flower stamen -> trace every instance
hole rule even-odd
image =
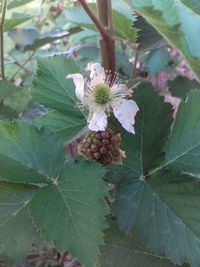
[[[93,89],[93,95],[96,103],[102,105],[106,104],[109,100],[111,95],[109,87],[105,84],[100,84],[96,85]]]

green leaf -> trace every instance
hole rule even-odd
[[[33,80],[32,96],[36,100],[47,107],[52,108],[61,113],[65,115],[69,115],[74,116],[78,118],[83,118],[83,114],[81,110],[78,105],[78,99],[76,98],[74,86],[72,79],[66,79],[66,76],[71,73],[81,73],[80,69],[75,65],[74,61],[63,56],[56,56],[51,58],[45,59],[38,59],[38,66],[37,73]]]
[[[112,13],[113,22],[114,28],[114,32],[117,37],[120,38],[127,40],[130,42],[134,43],[136,39],[137,31],[136,29],[132,27],[132,24],[134,17],[130,18],[126,16],[122,13],[120,12],[120,8],[117,10],[113,10]],[[130,13],[131,15],[131,12]]]
[[[116,200],[114,206],[114,213],[117,217],[120,228],[124,229],[129,235],[133,235],[137,238],[141,239],[147,243],[150,250],[156,253],[164,252],[174,263],[181,264],[186,260],[194,267],[198,267],[200,260],[200,203],[200,187],[198,182],[191,177],[171,172],[163,172],[151,177],[144,182],[139,180],[133,172],[132,177],[125,179],[118,187],[116,195]]]
[[[10,108],[6,106],[2,103],[0,103],[0,120],[6,120],[4,119],[8,120],[6,119],[10,120],[16,118],[14,119],[18,118],[18,114],[19,115],[17,112]]]
[[[53,114],[53,119],[63,121],[65,115],[66,118],[65,121],[69,121],[68,126],[73,127],[82,120],[82,124],[77,128],[77,132],[81,129],[82,125],[86,125],[86,119],[85,115],[79,105],[78,100],[75,95],[75,90],[73,81],[70,79],[66,79],[66,76],[71,73],[81,73],[80,69],[75,65],[74,61],[63,56],[56,56],[56,57],[45,59],[38,59],[38,68],[37,73],[33,80],[32,95],[35,100],[49,108],[51,108],[58,112],[54,116]],[[52,120],[52,115],[47,115],[47,116],[40,120],[40,123],[43,119],[44,123],[44,124],[50,126],[49,122],[50,122],[49,116],[51,116],[51,123],[54,128],[53,124],[55,124]],[[66,137],[71,135],[71,128],[68,133],[66,129],[65,133]],[[76,134],[75,128],[73,128],[73,133]],[[47,122],[44,121],[45,118],[47,118]],[[60,119],[58,118],[60,113]]]
[[[14,181],[20,183],[46,183],[58,176],[59,173],[64,164],[64,150],[62,142],[52,133],[43,128],[40,130],[22,121],[18,121],[16,122],[0,122],[0,180]]]
[[[112,4],[112,10],[113,26],[116,37],[124,39],[132,43],[133,44],[135,43],[137,35],[137,29],[133,27],[133,23],[136,19],[136,18],[132,12],[130,5],[123,0],[119,0],[117,1],[113,1]]]
[[[143,0],[145,1],[137,0],[131,0],[132,4],[136,11],[146,19],[159,33],[163,35],[165,39],[183,55],[187,60],[193,70],[196,74],[199,79],[200,77],[200,44],[199,40],[200,30],[200,16],[196,14],[190,9],[183,4],[180,0]]]
[[[134,23],[134,25],[138,31],[137,38],[137,42],[139,45],[137,49],[139,52],[143,52],[147,50],[155,49],[156,48],[161,47],[164,45],[166,45],[166,41],[163,38],[150,24],[146,22],[144,18],[140,16],[138,16]]]
[[[0,181],[6,180],[12,182],[16,182],[12,184],[20,187],[20,183],[38,184],[36,195],[30,195],[31,199],[24,201],[19,208],[20,214],[25,206],[30,204],[32,215],[32,219],[36,224],[47,241],[52,241],[55,247],[62,252],[68,250],[88,267],[93,266],[97,262],[99,249],[98,246],[104,243],[101,231],[105,227],[104,218],[107,208],[103,198],[107,195],[105,186],[102,177],[106,172],[102,167],[95,163],[82,160],[77,160],[65,163],[64,148],[62,143],[58,137],[44,128],[38,130],[37,128],[22,121],[16,122],[0,122]],[[23,238],[20,227],[25,227],[24,213],[16,219],[20,222],[20,226],[15,228]],[[21,204],[22,198],[17,191],[15,196]],[[11,232],[12,236],[17,238],[17,233]],[[2,196],[2,190],[0,190],[0,201]],[[0,203],[0,210],[4,202]],[[5,238],[1,238],[1,232],[0,237],[3,242]],[[30,185],[22,185],[26,187]],[[9,242],[8,246],[12,246]],[[27,230],[24,230],[25,235]]]
[[[27,28],[15,29],[10,30],[8,34],[11,39],[16,43],[17,48],[23,51],[35,50],[36,49],[44,45],[60,39],[68,37],[73,34],[74,34],[79,32],[83,30],[79,27],[73,27],[70,29],[66,31],[57,31],[59,30],[47,32],[40,34],[38,30],[36,28],[32,27],[25,27]],[[14,23],[20,22],[20,17],[17,21],[17,19],[10,21],[11,22],[7,25],[11,28],[13,27]]]
[[[122,149],[126,151],[126,157],[124,160],[124,165],[131,169],[137,175],[142,176],[146,174],[149,169],[153,168],[153,166],[157,166],[161,156],[161,151],[164,144],[168,135],[171,126],[172,120],[172,109],[171,105],[164,103],[164,99],[157,94],[150,83],[141,83],[135,91],[134,89],[134,99],[139,107],[139,111],[136,116],[135,129],[136,135],[130,134],[126,131],[122,131]]]
[[[125,77],[130,78],[130,76],[132,72],[132,65],[129,61],[129,54],[124,51],[119,50],[121,49],[116,49],[115,53],[116,59],[117,68],[117,72],[123,75],[123,79],[125,79]]]
[[[31,2],[35,0],[13,0],[9,3],[7,8],[10,9],[22,6]]]
[[[96,29],[92,21],[88,15],[87,17],[87,15],[83,9],[79,7],[75,7],[73,8],[68,8],[64,10],[64,12],[66,20],[67,20],[74,23],[75,24],[91,30],[96,31]]]
[[[92,44],[91,46],[89,45],[81,47],[78,51],[78,58],[76,58],[76,61],[80,67],[80,68],[84,69],[90,61],[93,62],[100,62],[100,54],[99,47],[98,49],[95,43],[92,47]]]
[[[69,115],[68,117],[61,114],[57,112],[50,112],[34,120],[34,124],[38,127],[40,128],[41,127],[44,125],[50,129],[51,130],[59,134],[60,137],[64,140],[68,140],[70,139],[85,126],[85,121],[78,118],[71,118]]]
[[[182,0],[180,1],[191,9],[196,13],[200,15],[200,4],[199,0]]]
[[[165,147],[165,161],[158,169],[165,167],[169,167],[183,172],[187,172],[199,174],[200,172],[200,119],[200,110],[199,106],[200,100],[200,90],[191,91],[185,103],[181,103],[176,117],[175,123],[173,127],[171,135],[168,142]]]
[[[123,0],[118,0],[120,1],[114,1],[112,4],[112,10],[113,26],[116,37],[121,38],[127,39],[128,41],[133,42],[135,41],[137,33],[136,29],[132,27],[133,20],[136,18],[132,15],[130,6]],[[92,30],[97,31],[96,26],[95,28],[94,24],[90,18],[88,17],[83,9],[78,7],[77,7],[69,9],[69,8],[65,10],[65,15],[67,20],[72,22],[85,28]],[[90,6],[95,13],[97,13],[95,4],[90,4]]]
[[[109,220],[110,224],[110,228],[104,231],[104,235],[105,245],[101,249],[101,258],[100,256],[101,267],[123,267],[121,266],[131,267],[135,266],[140,267],[175,267],[175,265],[166,257],[162,255],[158,255],[151,253],[148,248],[134,237],[129,237],[119,230],[116,223],[113,221]],[[187,265],[183,265],[186,267]]]
[[[166,49],[161,48],[159,49],[155,49],[149,52],[149,53],[145,61],[144,67],[145,65],[145,67],[148,71],[150,75],[155,75],[159,72],[163,70],[168,66],[169,62],[170,59],[169,54]]]
[[[23,259],[27,256],[27,254],[31,248],[32,242],[32,238],[34,231],[31,220],[29,218],[29,213],[28,206],[31,199],[35,191],[36,187],[29,185],[13,184],[4,182],[0,182],[0,212],[1,216],[0,233],[0,257],[4,259],[10,266],[21,263]]]
[[[18,113],[19,113],[23,112],[30,102],[31,101],[30,90],[29,92],[28,88],[19,88],[16,92],[11,95],[4,100],[4,105],[10,107],[10,108]]]
[[[6,19],[5,22],[5,31],[8,31],[17,26],[33,18],[32,17],[32,16],[25,14],[17,13],[13,13],[11,18],[10,19]]]
[[[115,200],[113,208],[114,215],[116,215],[119,226],[128,234],[144,241],[148,248],[155,253],[163,253],[175,263],[182,264],[186,259],[192,267],[198,267],[200,260],[199,254],[200,246],[200,220],[199,216],[200,212],[200,187],[198,182],[191,176],[169,171],[163,171],[164,167],[171,167],[175,170],[199,174],[199,147],[200,117],[199,113],[200,91],[191,92],[186,102],[181,105],[173,128],[171,137],[166,146],[166,154],[164,162],[160,167],[154,169],[162,157],[161,151],[167,137],[171,123],[171,110],[169,106],[163,103],[162,98],[157,96],[147,84],[142,84],[134,91],[134,99],[137,103],[140,110],[137,115],[135,126],[136,134],[132,135],[122,132],[122,148],[126,151],[127,157],[124,161],[124,165],[114,172],[112,177],[108,177],[110,181],[116,184]]]
[[[8,34],[8,35],[13,41],[16,45],[17,49],[22,50],[23,50],[25,46],[31,44],[39,37],[39,33],[37,29],[33,27],[29,27],[31,28],[14,29],[10,30]]]
[[[79,32],[83,30],[79,27],[74,27],[66,31],[52,31],[43,33],[39,35],[37,39],[33,40],[34,41],[30,44],[25,45],[23,49],[24,51],[33,50],[34,50],[46,44],[51,43],[57,40],[68,37],[71,35]]]
[[[10,82],[4,80],[0,80],[0,101],[1,101],[10,96],[14,94],[15,93],[17,92],[15,91],[20,91],[21,89],[21,88],[16,86],[11,83],[8,83]]]
[[[168,82],[168,86],[170,91],[173,96],[181,98],[185,101],[188,94],[192,89],[196,89],[196,88],[200,89],[200,83],[199,83],[195,80],[190,80],[189,78],[182,76],[178,76],[173,80],[169,80]]]
[[[82,263],[87,267],[93,267],[97,265],[99,250],[98,246],[104,243],[101,232],[104,226],[103,223],[103,218],[107,211],[106,205],[103,199],[106,195],[106,192],[104,184],[101,178],[105,172],[100,166],[92,162],[79,161],[77,162],[68,162],[60,174],[58,178],[54,180],[54,183],[39,190],[34,197],[31,203],[31,212],[34,220],[47,241],[52,241],[59,251],[63,252],[67,249]]]
[[[3,118],[7,117],[10,118],[14,118],[18,117],[18,114],[23,111],[26,107],[30,100],[30,96],[29,91],[25,88],[16,86],[8,81],[2,80],[0,82],[0,116]]]

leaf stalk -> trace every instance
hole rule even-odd
[[[1,57],[0,55],[1,65],[1,75],[3,80],[5,79],[4,62],[4,25],[6,12],[7,6],[7,0],[2,0],[2,12],[0,26],[0,49]]]

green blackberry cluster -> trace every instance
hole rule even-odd
[[[121,138],[120,134],[114,134],[112,129],[110,128],[109,128],[104,131],[95,132],[93,131],[89,131],[84,138],[78,145],[78,151],[79,155],[83,155],[86,159],[91,160],[95,160],[104,165],[111,164],[111,163],[119,158],[124,156],[124,152],[120,149]]]

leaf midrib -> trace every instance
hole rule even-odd
[[[26,207],[31,201],[32,197],[31,198],[23,203],[23,205],[21,205],[13,214],[12,212],[8,219],[1,224],[0,223],[0,228],[1,228],[11,220],[18,215],[18,213]]]
[[[145,94],[143,98],[142,113],[142,119],[141,124],[142,122],[141,129],[141,140],[140,147],[141,145],[140,154],[140,159],[141,171],[141,175],[144,175],[143,162],[143,149],[144,133],[144,120],[145,104]]]
[[[177,160],[186,155],[194,149],[196,149],[199,145],[200,147],[200,142],[198,143],[185,151],[181,154],[168,161],[164,164],[158,167],[150,172],[149,172],[148,176],[149,176],[158,172],[159,171],[160,171],[164,168],[175,162]]]
[[[117,248],[133,252],[135,254],[140,254],[142,255],[154,257],[158,259],[159,260],[170,260],[169,258],[164,256],[153,254],[149,252],[140,250],[132,249],[134,248],[123,247],[118,245],[114,245],[111,243],[106,243],[105,246],[111,246],[113,248]]]
[[[32,167],[31,168],[25,165],[26,164],[19,161],[13,157],[12,157],[9,155],[2,154],[0,151],[0,156],[1,154],[4,158],[6,155],[6,157],[12,161],[13,161],[22,166],[27,170],[30,169],[37,173],[39,175],[41,175],[45,177],[47,181],[51,181],[51,183],[53,179],[51,178],[47,175],[42,172],[40,171],[42,170],[38,170]],[[2,181],[6,181],[10,182],[12,180],[6,179],[5,180],[2,176]],[[20,181],[19,183],[21,183]]]
[[[76,223],[75,223],[72,215],[70,206],[62,193],[62,189],[58,187],[60,186],[59,185],[55,186],[57,187],[57,189],[61,196],[66,207],[68,211],[69,216],[73,225],[74,225],[74,228],[79,239],[82,247],[84,249],[82,250],[86,252],[84,253],[88,256],[87,257],[89,260],[90,262],[90,257],[87,250],[85,248],[84,243],[83,245],[82,240],[78,230],[77,227]]]

